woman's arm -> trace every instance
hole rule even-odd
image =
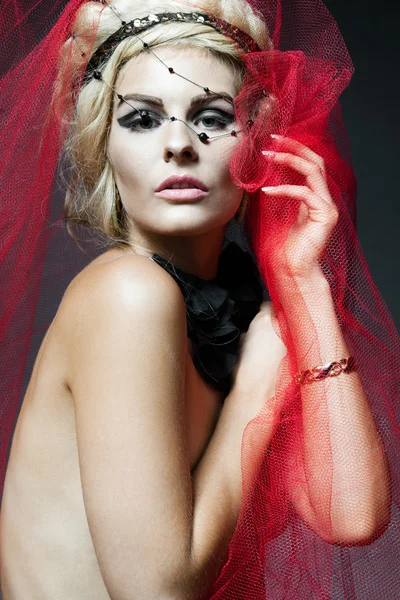
[[[193,483],[194,518],[191,551],[191,568],[188,572],[188,580],[185,584],[189,597],[196,599],[213,584],[226,561],[229,545],[235,530],[242,501],[242,468],[243,434],[250,422],[262,411],[262,437],[257,430],[255,437],[261,444],[251,446],[251,465],[247,463],[247,475],[250,481],[254,479],[249,472],[250,467],[256,469],[274,434],[280,409],[273,398],[279,364],[286,353],[286,348],[273,329],[271,318],[272,307],[270,302],[265,302],[251,323],[248,331],[243,337],[232,390],[226,399],[213,435],[200,461],[192,475]]]
[[[191,547],[191,557],[186,580],[182,581],[182,589],[187,591],[187,597],[194,600],[202,597],[216,580],[227,558],[229,546],[236,527],[242,498],[242,482],[241,461],[242,439],[244,431],[250,420],[248,412],[242,409],[243,401],[232,392],[226,399],[213,435],[203,455],[192,476],[193,482],[193,492],[194,514]],[[263,430],[265,444],[268,445],[273,433],[273,421]]]
[[[302,386],[301,391],[304,448],[296,450],[304,451],[304,473],[289,467],[289,473],[296,473],[290,484],[293,504],[304,520],[323,538],[333,542],[365,542],[384,527],[388,520],[390,499],[389,476],[385,456],[365,393],[357,372]],[[323,158],[299,141],[286,137],[274,135],[276,152],[263,152],[282,181],[282,172],[287,173],[289,169],[303,177],[304,185],[285,184],[263,189],[269,206],[298,206],[297,217],[286,230],[283,223],[277,240],[272,234],[266,236],[266,250],[273,273],[274,289],[284,310],[287,323],[294,345],[299,370],[304,370],[349,357],[349,352],[343,339],[329,287],[320,268],[319,261],[326,251],[328,243],[337,244],[335,251],[339,257],[345,251],[340,236],[335,236],[335,228],[341,226],[339,210],[330,192],[328,172]],[[352,235],[351,231],[342,229],[343,235]],[[332,188],[338,190],[332,181]]]
[[[258,397],[244,407],[232,394],[226,400],[213,436],[191,478],[184,417],[184,388],[187,333],[185,307],[181,293],[173,279],[152,262],[140,257],[126,257],[90,268],[77,277],[66,292],[58,315],[68,351],[69,361],[69,385],[73,395],[80,469],[84,502],[90,531],[103,579],[112,600],[130,600],[132,596],[160,600],[196,599],[215,579],[226,558],[226,552],[237,521],[241,491],[240,451],[244,428],[263,404]]]
[[[292,503],[299,516],[321,537],[331,543],[358,543],[367,541],[387,523],[390,502],[389,481],[386,459],[358,373],[351,373],[302,387],[302,410],[305,468],[303,479],[297,477],[288,483]],[[272,327],[269,302],[264,307],[251,324],[241,356],[235,384],[225,403],[211,441],[193,475],[193,488],[195,512],[192,542],[191,597],[196,598],[202,588],[206,590],[216,579],[227,557],[228,547],[236,526],[242,499],[241,451],[244,430],[262,409],[263,434],[260,446],[251,446],[252,464],[255,469],[274,434],[280,410],[274,395],[277,371],[286,349]],[[286,286],[282,300],[301,369],[349,356],[335,313],[329,285],[320,272],[314,277]],[[310,345],[310,327],[316,327],[317,338]],[[326,477],[332,471],[332,480]]]
[[[390,484],[386,458],[362,384],[356,371],[301,386],[305,470],[301,478],[291,482],[291,496],[294,507],[300,516],[322,537],[332,542],[356,543],[367,541],[387,524],[390,510]],[[299,279],[280,286],[282,290],[280,297],[295,348],[300,371],[346,358],[350,356],[337,319],[329,285],[321,272],[317,268],[314,274],[303,280]]]
[[[193,518],[192,511],[192,488],[184,416],[185,397],[184,392],[187,331],[185,307],[182,295],[174,280],[154,263],[143,257],[127,256],[116,260],[88,267],[70,285],[63,300],[59,318],[67,342],[68,362],[68,383],[73,397],[80,472],[84,504],[89,528],[103,580],[112,600],[130,600],[134,597],[158,600],[178,600],[177,587],[189,561]]]

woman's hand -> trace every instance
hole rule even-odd
[[[339,212],[330,194],[327,182],[324,160],[318,155],[298,141],[281,136],[271,135],[277,141],[277,152],[266,151],[262,152],[266,157],[274,162],[277,167],[281,165],[292,168],[306,177],[307,186],[284,185],[261,188],[270,198],[282,196],[292,198],[301,202],[296,220],[290,229],[281,252],[277,255],[277,249],[272,236],[271,241],[271,252],[274,252],[275,271],[275,277],[286,276],[304,279],[315,273],[320,271],[318,260],[323,253],[329,237],[338,221]]]
[[[247,413],[248,420],[254,419],[266,402],[270,401],[271,409],[274,398],[276,381],[280,363],[287,353],[287,348],[275,331],[273,325],[274,308],[271,302],[264,302],[261,306],[259,312],[250,324],[248,331],[242,335],[238,361],[234,370],[233,397],[243,404],[243,408]],[[274,323],[278,324],[275,318]]]

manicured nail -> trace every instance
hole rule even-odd
[[[272,191],[274,191],[278,188],[275,186],[266,186],[268,187],[263,187],[262,190],[263,191],[267,192]]]
[[[276,152],[272,151],[262,151],[262,154],[266,156],[272,157],[276,155]]]
[[[270,134],[270,138],[271,137],[275,139],[280,139],[283,137],[277,134]]]

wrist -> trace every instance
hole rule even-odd
[[[328,283],[319,264],[315,264],[312,268],[307,274],[294,276],[293,279],[300,285],[306,285],[311,282],[314,283]]]
[[[288,302],[294,308],[293,304],[296,299],[296,295],[300,295],[303,302],[313,299],[318,302],[328,294],[331,296],[330,286],[321,269],[318,265],[306,275],[302,276],[281,276],[276,279],[276,287],[280,302],[284,307]]]
[[[286,282],[290,281],[299,283],[300,284],[305,284],[308,282],[326,281],[325,277],[319,263],[314,265],[306,272],[294,274],[293,273],[289,273],[283,270],[274,277],[279,281]]]

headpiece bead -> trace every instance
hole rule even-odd
[[[245,52],[256,51],[260,50],[255,40],[251,38],[248,34],[233,26],[221,19],[216,18],[205,13],[170,13],[164,12],[157,14],[151,13],[143,18],[137,18],[128,23],[120,17],[121,23],[121,27],[104,42],[95,52],[92,56],[84,79],[86,80],[90,78],[104,56],[110,53],[117,44],[124,40],[127,36],[136,35],[145,31],[155,25],[168,21],[189,22],[201,23],[212,27],[216,30],[234,39]],[[108,4],[107,0],[102,0],[107,6]],[[113,11],[118,16],[117,12],[110,6]]]

